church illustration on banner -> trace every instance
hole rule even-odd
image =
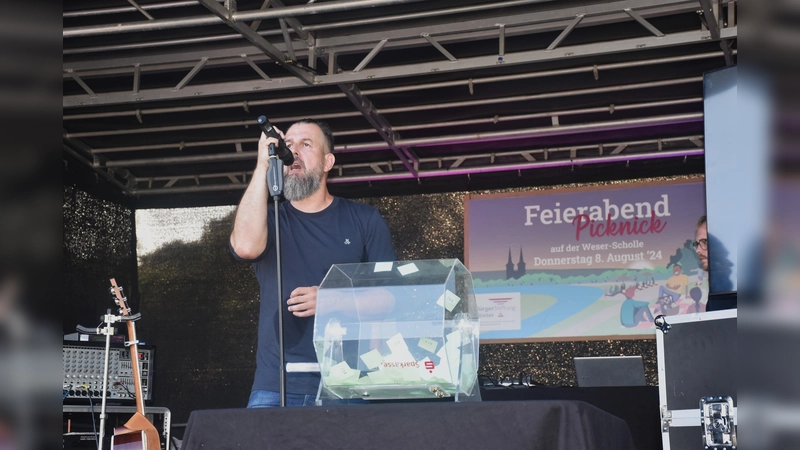
[[[516,268],[512,260],[511,250],[509,247],[508,257],[508,261],[506,265],[506,280],[513,279],[518,279],[526,274],[526,265],[524,261],[523,255],[522,248],[520,248],[520,252],[519,261]]]

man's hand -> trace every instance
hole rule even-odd
[[[291,293],[287,303],[289,305],[288,310],[298,317],[309,317],[314,315],[316,310],[316,301],[318,286],[313,286],[311,287],[298,287]]]
[[[257,166],[263,167],[268,170],[269,166],[270,160],[269,153],[269,144],[273,144],[277,146],[278,142],[276,138],[266,136],[262,131],[258,144],[258,157]],[[274,128],[275,132],[276,130],[280,136],[285,139],[284,133],[277,128]]]

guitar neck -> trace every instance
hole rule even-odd
[[[131,342],[129,349],[131,360],[134,383],[135,391],[135,396],[137,411],[144,416],[144,402],[141,381],[141,374],[139,366],[138,349],[137,340],[134,322],[130,321],[127,324],[129,338]]]
[[[145,416],[141,376],[139,368],[139,362],[138,341],[134,321],[127,320],[129,344],[128,346],[131,358],[131,366],[133,374],[137,411],[125,425],[115,429],[115,436],[124,439],[134,436],[130,443],[137,449],[144,448],[154,450],[160,449],[160,440],[158,432]],[[120,311],[123,316],[128,316],[129,314],[125,299],[115,281],[112,277],[111,281],[113,292],[120,307]],[[114,445],[114,450],[121,448],[130,448]],[[140,436],[131,432],[141,432]]]

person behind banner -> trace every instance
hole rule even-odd
[[[715,275],[722,279],[722,283],[718,283],[716,287],[718,291],[720,286],[730,282],[724,271],[720,271],[710,274],[710,257],[708,249],[709,236],[707,226],[707,218],[704,214],[697,222],[695,240],[692,244],[700,263],[702,270],[708,273],[710,290],[712,288],[711,284],[716,278],[711,278]],[[706,304],[706,311],[712,311],[737,308],[737,299],[734,293],[729,295],[720,295],[710,296]],[[714,260],[719,262],[718,266],[729,267],[730,265],[724,257]]]
[[[682,269],[681,265],[676,263],[673,267],[673,276],[668,279],[665,286],[663,285],[659,286],[658,299],[663,299],[668,295],[671,299],[670,303],[676,303],[682,295],[686,295],[689,282],[688,280],[688,276],[682,273]]]
[[[331,195],[326,186],[327,177],[335,162],[332,133],[327,124],[311,119],[304,119],[293,124],[285,134],[277,130],[294,156],[294,164],[284,168],[284,202],[279,205],[282,262],[284,335],[286,362],[316,362],[312,339],[318,286],[331,266],[337,264],[397,260],[387,224],[375,208]],[[273,206],[268,207],[267,174],[270,162],[268,144],[278,144],[278,139],[262,134],[259,141],[256,169],[237,209],[229,246],[235,259],[252,264],[260,287],[260,306],[255,373],[248,408],[280,406],[278,323],[276,248],[274,240],[275,223]],[[313,405],[320,379],[317,373],[288,373],[286,379],[286,405]]]

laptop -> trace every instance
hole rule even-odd
[[[579,387],[637,386],[646,386],[644,371],[643,360],[641,356],[612,356],[610,357],[574,357],[574,363]]]

